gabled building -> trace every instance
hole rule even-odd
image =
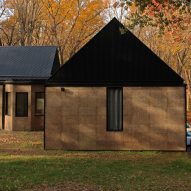
[[[115,19],[105,26],[102,30],[56,72],[52,76],[48,81],[46,88],[45,127],[45,149],[82,150],[179,150],[184,151],[186,148],[185,130],[186,114],[185,87],[184,80],[129,31],[123,33],[125,27]]]
[[[17,47],[0,47],[0,107],[1,105],[0,114],[0,127],[1,129],[17,131],[18,130],[39,130],[44,129],[44,86],[47,79],[60,67],[57,49],[56,47],[46,46],[35,46]]]

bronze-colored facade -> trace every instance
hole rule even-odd
[[[0,128],[3,129],[10,131],[22,131],[39,130],[43,130],[44,128],[44,114],[42,115],[36,114],[35,111],[36,102],[35,95],[36,92],[40,92],[44,93],[44,85],[30,85],[10,84],[5,84],[0,86],[0,104],[2,109],[0,109],[1,115],[0,114],[1,118],[2,124],[1,122]],[[28,112],[27,116],[22,117],[18,116],[16,116],[16,93],[27,93],[28,97],[28,102],[27,104]],[[9,112],[7,115],[5,112],[5,92],[9,93],[10,99],[9,97],[9,101],[8,108]],[[4,102],[3,104],[1,103]]]
[[[46,107],[45,111],[46,115],[45,120],[45,149],[52,149],[79,150],[174,150],[185,151],[186,147],[185,136],[185,116],[185,87],[123,87],[123,131],[115,132],[107,131],[107,103],[106,87],[46,87]]]
[[[116,19],[114,18],[77,53],[73,56],[64,64],[47,80],[46,87],[45,128],[45,149],[51,149],[80,150],[171,150],[186,151],[186,96],[184,79],[173,70]],[[120,33],[124,29],[125,33]]]

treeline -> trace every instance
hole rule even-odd
[[[85,43],[102,27],[104,23],[104,19],[103,12],[106,7],[106,3],[101,0],[70,0],[72,1],[64,0],[1,0],[1,10],[0,17],[1,21],[0,26],[0,37],[1,45],[20,45],[24,46],[29,45],[58,45],[61,63],[63,63],[70,57]]]

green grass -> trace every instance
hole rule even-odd
[[[75,152],[53,151],[43,151],[41,141],[43,134],[36,136],[32,133],[22,134],[23,140],[26,135],[28,143],[10,144],[6,142],[4,146],[4,150],[0,150],[0,190],[5,191],[9,190],[10,191],[22,190],[28,188],[32,188],[38,185],[42,185],[53,186],[59,184],[71,182],[75,184],[93,185],[98,186],[103,190],[116,191],[116,190],[127,191],[169,191],[173,190],[182,191],[189,191],[191,187],[191,157],[188,153],[180,152],[113,152],[109,151],[105,152]],[[8,144],[8,148],[6,151],[6,145]]]
[[[123,190],[127,191],[142,190],[176,190],[180,191],[185,190],[185,191],[190,190],[191,184],[190,177],[191,179],[191,161],[189,156],[185,153],[150,153],[146,154],[143,152],[78,152],[54,152],[55,156],[43,155],[38,156],[2,155],[0,157],[0,190],[19,190],[36,185],[46,184],[47,185],[56,185],[57,183],[68,182],[81,183],[100,186],[105,190]]]

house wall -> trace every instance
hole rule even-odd
[[[5,115],[5,130],[14,131],[18,131],[39,130],[43,128],[44,126],[44,117],[42,116],[35,116],[35,91],[44,91],[44,90],[43,86],[34,85],[18,85],[6,84],[5,87],[5,92],[10,92],[11,94],[11,103],[9,108],[10,110],[10,115]],[[15,114],[16,96],[16,92],[28,92],[28,116],[26,117],[16,117]]]
[[[15,131],[24,130],[30,130],[31,128],[31,86],[29,85],[18,85],[6,84],[5,87],[5,92],[10,92],[11,99],[11,103],[9,108],[10,110],[10,115],[5,115],[5,130]],[[16,92],[28,92],[28,116],[26,117],[16,117],[15,114],[16,96]]]
[[[184,87],[123,87],[123,132],[110,132],[106,131],[106,88],[102,87],[89,88],[69,87],[63,88],[61,92],[61,87],[46,87],[45,126],[45,149],[52,149],[79,150],[185,150],[185,102]]]
[[[11,103],[10,102],[9,107],[10,115],[5,115],[4,124],[4,129],[10,131],[14,130],[13,129],[13,118],[14,112],[13,108],[14,100],[14,86],[11,84],[6,84],[5,87],[5,92],[9,92],[10,93],[10,97]]]

